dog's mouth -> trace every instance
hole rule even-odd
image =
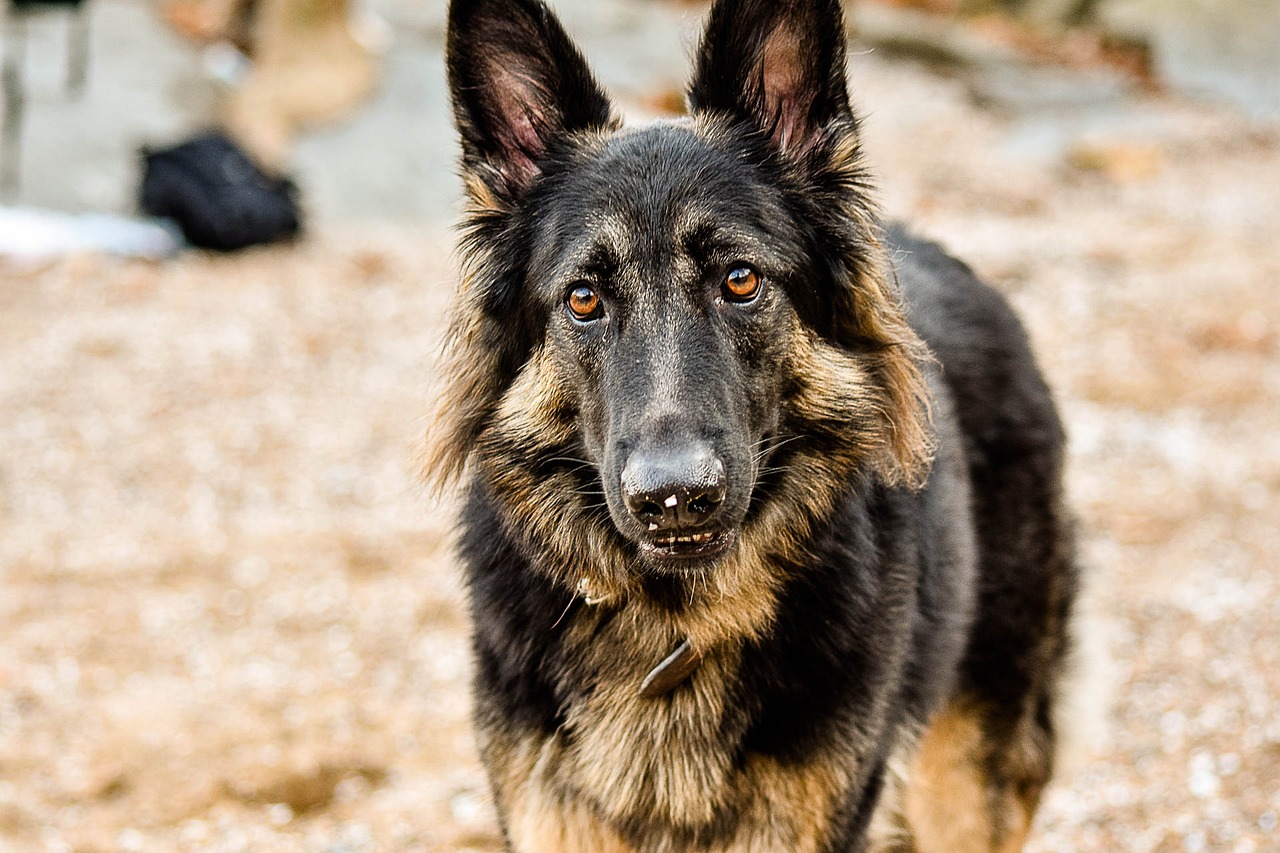
[[[664,535],[656,536],[641,543],[640,550],[646,556],[663,561],[706,559],[719,556],[728,551],[736,539],[736,533],[731,528],[717,531],[691,532],[676,532]]]

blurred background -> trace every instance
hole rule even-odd
[[[0,201],[0,851],[498,851],[499,839],[469,730],[467,624],[450,547],[452,500],[422,497],[413,467],[455,273],[450,227],[461,204],[443,70],[444,0],[86,0],[80,5],[4,1]],[[1026,320],[1072,433],[1070,487],[1092,581],[1090,640],[1111,658],[1105,676],[1081,695],[1079,716],[1109,723],[1051,789],[1031,851],[1280,851],[1280,288],[1280,4],[1265,0],[863,0],[849,5],[851,84],[886,212],[945,244],[1012,299]],[[705,3],[671,0],[557,0],[553,4],[631,120],[677,114]],[[205,252],[190,218],[203,212],[269,244],[232,252]],[[148,209],[170,211],[178,222],[143,215],[138,198],[151,179]],[[247,228],[293,214],[302,227]]]

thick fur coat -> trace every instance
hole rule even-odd
[[[689,92],[690,118],[624,128],[556,18],[539,0],[453,0],[449,21],[449,70],[470,204],[462,244],[465,263],[428,471],[442,482],[465,478],[460,549],[474,622],[476,730],[508,846],[515,851],[1018,851],[1053,768],[1056,720],[1077,577],[1061,490],[1063,431],[1018,321],[1003,299],[940,249],[880,223],[846,90],[843,28],[837,0],[719,0],[711,11]]]

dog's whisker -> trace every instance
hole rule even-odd
[[[775,434],[763,438],[751,444],[751,448],[754,449],[773,443],[771,446],[793,439],[798,436],[790,436],[783,434]]]
[[[583,459],[576,457],[562,456],[545,459],[546,462],[566,462],[579,463],[584,466],[596,464],[588,460]]]
[[[782,438],[775,443],[758,451],[752,458],[752,462],[754,463],[774,452],[783,446],[804,437],[801,434]]]

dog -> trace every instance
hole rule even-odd
[[[1005,300],[939,248],[881,219],[845,81],[845,34],[838,0],[717,0],[709,14],[688,93],[689,116],[625,128],[555,15],[540,0],[453,0],[448,13],[447,64],[468,203],[460,244],[464,270],[447,339],[443,394],[429,438],[428,477],[465,484],[458,545],[474,625],[474,726],[508,850],[549,851],[892,851],[1005,853],[1021,849],[1056,760],[1079,574],[1062,484],[1065,433],[1019,322]]]

